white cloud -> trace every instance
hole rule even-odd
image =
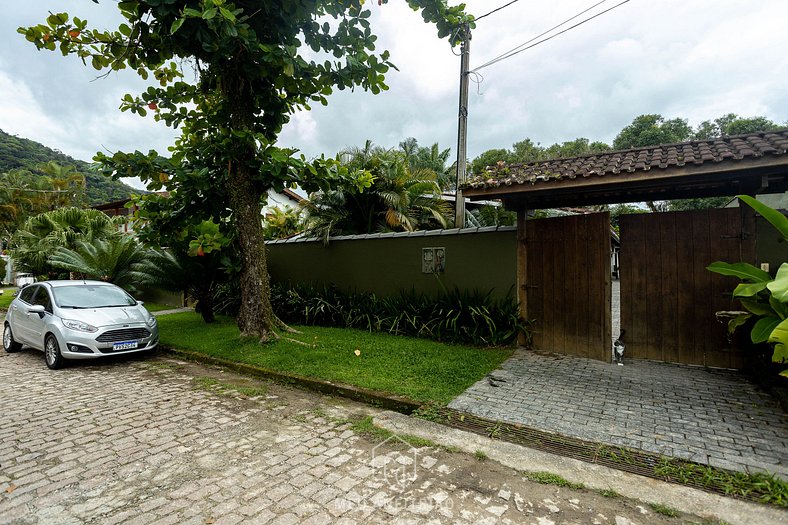
[[[788,8],[783,0],[744,2],[737,0],[661,0],[657,2],[631,2],[561,36],[481,71],[485,81],[470,88],[469,151],[471,158],[489,148],[506,147],[527,137],[544,144],[582,137],[610,142],[618,131],[641,113],[659,113],[668,118],[687,117],[693,124],[731,112],[746,115],[763,115],[781,123],[788,120]],[[331,155],[348,146],[360,145],[368,138],[383,146],[394,146],[410,135],[423,143],[455,148],[460,57],[453,56],[445,39],[439,41],[435,28],[425,23],[401,1],[380,5],[370,1],[372,30],[378,35],[377,50],[389,49],[399,70],[386,75],[390,90],[377,96],[359,90],[331,95],[329,108],[316,105],[311,112],[296,114],[281,136],[281,144],[300,148],[307,156]],[[17,25],[41,22],[49,10],[62,10],[60,1],[11,2],[0,21],[0,127],[88,160],[98,148],[163,151],[172,140],[172,131],[147,119],[121,114],[116,110],[122,93],[144,90],[144,84],[128,73],[91,83],[95,73],[75,60],[37,51],[14,32]],[[474,67],[516,46],[588,6],[587,0],[567,0],[553,3],[519,2],[479,22],[473,33],[470,64]],[[78,3],[72,8],[104,27],[118,20],[112,2]],[[467,0],[468,10],[478,15],[504,3],[485,0]]]

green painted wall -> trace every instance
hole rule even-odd
[[[769,263],[769,272],[774,276],[781,264],[788,261],[788,243],[782,240],[781,236],[777,231],[767,220],[760,216],[756,216],[756,262],[759,266],[762,263]]]
[[[318,285],[335,285],[345,291],[371,292],[380,295],[396,295],[402,290],[413,290],[432,295],[440,294],[441,286],[434,275],[422,273],[422,247],[444,247],[446,255],[445,273],[440,274],[440,279],[447,288],[476,289],[486,292],[492,289],[495,296],[503,298],[514,287],[516,275],[516,232],[514,228],[480,233],[445,233],[438,235],[412,235],[373,239],[333,240],[325,247],[320,241],[276,242],[267,244],[268,266],[272,282],[312,283]]]

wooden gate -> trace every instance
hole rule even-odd
[[[741,368],[743,354],[728,343],[725,325],[716,320],[715,311],[735,309],[730,293],[738,282],[735,278],[721,276],[704,269],[711,263],[718,260],[733,262],[755,260],[754,217],[735,208],[693,211],[626,215],[620,218],[621,241],[620,260],[621,325],[625,330],[626,356],[678,363],[730,368]]]
[[[522,252],[518,271],[525,274],[525,309],[528,318],[534,320],[534,346],[538,349],[583,357],[609,361],[611,354],[611,317],[610,220],[609,213],[592,214],[526,221],[526,251]]]

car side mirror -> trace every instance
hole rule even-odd
[[[32,305],[28,310],[28,314],[38,314],[40,318],[43,318],[45,311],[45,307],[42,305]]]

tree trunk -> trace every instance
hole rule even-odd
[[[231,207],[233,212],[241,255],[241,266],[240,279],[241,301],[237,322],[242,336],[250,336],[258,338],[262,341],[267,341],[277,337],[273,334],[274,324],[274,317],[270,299],[270,288],[261,218],[260,195],[254,191],[254,185],[247,166],[239,162],[230,173],[228,187]]]
[[[255,143],[242,137],[234,159],[228,163],[228,194],[237,233],[241,257],[240,287],[241,303],[237,321],[241,336],[255,337],[263,343],[278,338],[274,331],[275,319],[270,301],[270,287],[267,269],[261,210],[261,195],[251,171],[255,155]],[[230,109],[230,125],[233,130],[252,131],[255,114],[251,102],[253,98],[250,86],[243,73],[242,57],[230,62],[223,71],[221,84],[224,98]]]

